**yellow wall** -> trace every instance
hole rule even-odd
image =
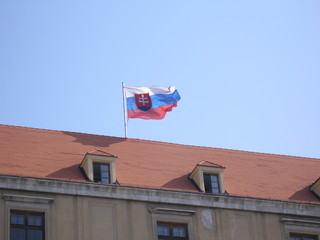
[[[46,240],[101,240],[151,240],[155,238],[153,222],[156,217],[172,218],[173,221],[185,220],[192,224],[190,227],[190,239],[197,240],[207,240],[211,239],[228,240],[281,240],[287,239],[286,223],[280,220],[286,217],[317,222],[320,222],[320,218],[296,216],[279,214],[250,211],[242,211],[229,209],[194,206],[190,205],[161,203],[144,201],[124,200],[99,197],[79,196],[59,194],[41,193],[26,191],[0,189],[1,198],[0,203],[0,239],[8,240],[8,218],[9,210],[17,208],[34,210],[38,208],[46,210],[46,230],[48,235]]]

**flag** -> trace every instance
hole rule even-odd
[[[124,87],[124,89],[126,100],[126,105],[128,114],[128,118],[156,119],[163,119],[168,111],[172,111],[172,108],[177,106],[177,102],[180,100],[180,96],[175,87],[172,86],[168,87],[150,86],[148,87]]]

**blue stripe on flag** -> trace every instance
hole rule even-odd
[[[158,107],[175,103],[179,101],[180,100],[180,96],[176,89],[172,94],[158,94],[150,96],[151,97],[152,105],[152,109],[158,108]],[[136,110],[138,109],[135,103],[135,99],[134,97],[130,97],[126,99],[127,103],[127,110]]]

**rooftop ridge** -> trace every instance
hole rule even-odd
[[[88,133],[71,131],[63,130],[45,129],[41,128],[29,127],[13,125],[4,124],[0,124],[0,126],[4,126],[14,128],[26,129],[40,131],[48,132],[65,133],[79,134],[83,135],[96,136],[113,138],[126,140],[128,141],[139,142],[152,143],[164,145],[172,145],[182,147],[194,148],[198,148],[210,150],[215,149],[220,151],[229,152],[233,152],[238,153],[238,152],[251,154],[262,155],[268,155],[272,156],[287,157],[299,159],[310,159],[320,161],[320,158],[308,157],[290,155],[271,153],[258,152],[246,150],[231,149],[227,148],[212,147],[206,146],[192,145],[180,143],[167,142],[161,141],[152,140],[135,138],[129,138],[121,137],[92,133]]]
[[[0,124],[0,126],[4,126],[13,128],[26,129],[33,130],[41,132],[48,132],[63,133],[67,133],[78,134],[94,136],[106,137],[122,139],[127,139],[129,138],[113,136],[109,135],[105,135],[93,133],[78,132],[65,130],[58,130],[52,129],[40,128],[24,126],[12,125],[4,124]]]
[[[283,157],[297,158],[304,159],[308,159],[319,160],[320,162],[320,158],[307,157],[290,155],[281,154],[271,153],[258,152],[246,150],[242,150],[226,148],[212,147],[207,146],[191,145],[187,144],[179,143],[168,142],[151,140],[134,138],[128,138],[128,140],[133,141],[140,141],[151,142],[155,143],[162,144],[174,145],[182,147],[186,147],[191,148],[189,147],[195,148],[199,148],[211,150],[214,149],[221,151],[226,151],[231,152],[229,151],[247,153],[252,154],[263,155],[267,155]]]

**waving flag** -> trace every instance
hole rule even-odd
[[[128,113],[128,118],[156,119],[163,119],[168,111],[172,111],[172,108],[177,106],[177,102],[180,100],[180,96],[175,87],[172,86],[168,87],[151,86],[149,87],[124,87],[124,89],[126,100],[126,105]]]

